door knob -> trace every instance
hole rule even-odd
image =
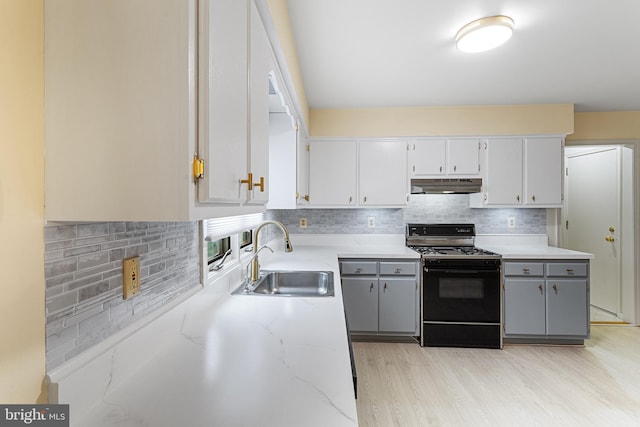
[[[609,227],[609,232],[613,233],[614,231],[615,233],[615,228],[612,226]]]
[[[616,239],[612,236],[609,236],[605,237],[605,240],[608,242],[614,242],[615,240]]]

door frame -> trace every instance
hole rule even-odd
[[[598,140],[571,140],[565,141],[565,146],[605,146],[612,145],[629,147],[632,151],[633,162],[632,173],[632,194],[637,195],[640,188],[640,140],[632,139],[610,139],[604,140],[600,139]],[[636,266],[640,265],[640,196],[636,196],[633,201],[633,240],[634,256],[633,265]],[[634,293],[633,297],[634,301],[634,314],[633,325],[640,325],[640,270],[636,267],[634,270]],[[566,236],[562,225],[564,210],[567,209],[567,199],[563,197],[563,206],[556,216],[556,229],[558,233],[557,237],[564,247],[566,241]],[[566,183],[563,183],[563,195],[566,188]],[[567,175],[564,173],[563,178]]]

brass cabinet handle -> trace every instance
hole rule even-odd
[[[260,192],[264,192],[264,187],[265,181],[264,177],[260,177],[260,181],[258,183],[254,183],[253,185],[254,187],[258,187],[260,188]]]
[[[609,236],[605,237],[605,240],[608,242],[614,242],[615,240],[616,239],[612,236]]]
[[[543,286],[541,285],[539,285],[538,288],[540,291],[541,295],[543,295]]]
[[[253,190],[253,175],[250,171],[247,175],[248,176],[247,179],[241,180],[240,181],[241,184],[247,184],[248,186],[248,190]]]

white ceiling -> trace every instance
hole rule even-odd
[[[306,93],[311,108],[324,108],[571,103],[577,111],[605,111],[640,110],[640,0],[287,0]],[[463,25],[478,18],[498,14],[508,15],[515,20],[514,34],[508,43],[492,51],[474,54],[463,54],[455,49],[454,36]]]

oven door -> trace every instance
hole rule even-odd
[[[498,260],[498,265],[490,265],[475,263],[481,265],[471,265],[462,260],[455,260],[437,265],[425,264],[423,279],[423,321],[471,323],[500,323],[501,319],[500,268]]]

